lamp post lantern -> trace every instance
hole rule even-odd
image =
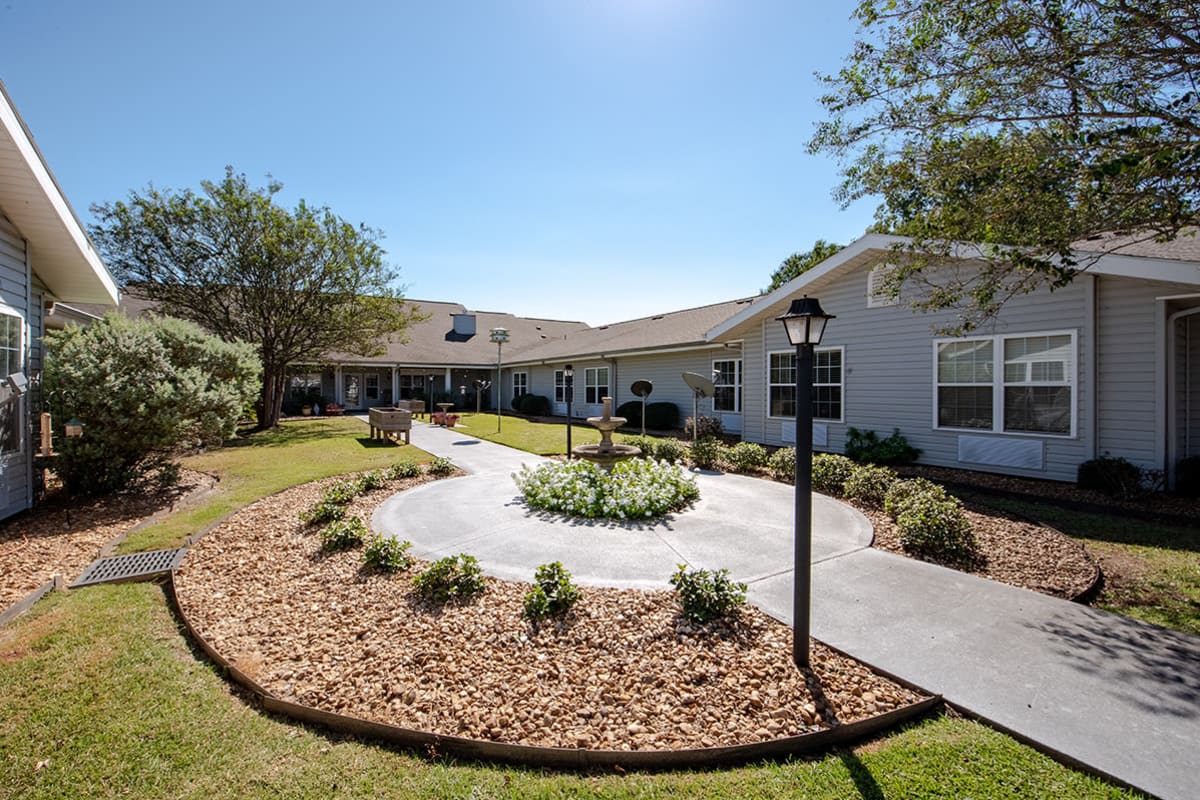
[[[496,399],[497,433],[501,433],[501,409],[500,396],[502,392],[502,347],[503,343],[509,340],[509,332],[506,328],[500,327],[495,327],[490,330],[490,341],[496,343],[498,349],[497,362]]]
[[[777,318],[784,326],[790,343],[796,347],[795,368],[795,479],[793,629],[793,661],[798,668],[807,668],[809,664],[811,586],[812,520],[811,471],[812,459],[812,388],[814,347],[820,343],[827,322],[834,317],[823,312],[817,299],[805,297],[793,300],[787,313]]]
[[[571,364],[566,364],[564,371],[564,397],[567,409],[566,431],[567,451],[567,458],[571,460],[572,454],[572,418],[573,384],[574,372]]]

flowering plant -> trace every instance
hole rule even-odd
[[[529,507],[589,518],[605,517],[618,519],[655,517],[680,508],[699,498],[699,491],[694,479],[680,466],[648,459],[635,459],[617,463],[609,473],[588,461],[554,462],[532,470],[527,464],[513,476]]]

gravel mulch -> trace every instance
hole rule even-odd
[[[44,504],[0,523],[0,610],[5,609],[57,575],[64,575],[68,581],[75,579],[98,555],[103,546],[156,514],[173,508],[195,493],[210,489],[216,480],[205,474],[183,469],[179,485],[169,491],[150,493],[130,493],[88,501],[80,501],[62,496],[51,496]]]
[[[266,499],[234,515],[193,547],[175,579],[179,603],[198,632],[231,661],[275,696],[321,709],[435,733],[540,746],[648,750],[752,743],[813,731],[869,717],[921,699],[919,695],[814,642],[809,674],[791,667],[791,630],[751,607],[743,609],[735,623],[697,627],[680,619],[673,593],[582,587],[582,600],[565,619],[535,627],[521,618],[526,585],[488,578],[486,593],[467,603],[432,607],[413,594],[410,573],[383,575],[361,569],[361,550],[322,554],[316,529],[299,524],[296,513],[317,500],[323,484],[308,484]],[[414,482],[402,481],[356,500],[349,510],[367,521],[377,502]]]

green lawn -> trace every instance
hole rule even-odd
[[[183,637],[160,586],[152,584],[105,585],[48,596],[28,615],[0,630],[0,798],[199,798],[251,797],[558,798],[568,797],[681,798],[1116,798],[1127,794],[1067,768],[1001,734],[970,721],[942,718],[926,721],[852,751],[835,752],[812,760],[695,772],[578,775],[427,759],[379,745],[359,742],[262,714],[249,705]]]
[[[495,414],[481,414],[467,413],[461,415],[458,426],[470,435],[539,455],[566,454],[566,426],[564,422],[537,422],[522,417],[504,416],[500,422],[500,432],[497,434],[497,418]],[[580,419],[572,424],[572,446],[597,443],[601,440],[599,431]],[[619,433],[614,435],[614,441],[621,442],[627,437]]]
[[[1105,563],[1106,585],[1095,603],[1098,607],[1165,627],[1200,635],[1200,523],[1188,525],[1142,520],[1123,515],[1091,513],[1066,508],[1028,496],[1009,499],[958,492],[965,498],[1041,521],[1082,542]]]
[[[131,534],[119,547],[119,552],[131,552],[180,546],[188,536],[212,524],[233,511],[262,497],[301,483],[344,473],[381,467],[404,460],[422,462],[429,460],[428,454],[410,445],[400,446],[381,440],[370,440],[368,425],[349,416],[284,422],[277,430],[255,433],[232,441],[224,447],[183,459],[183,467],[220,475],[220,482],[215,492],[198,505],[185,509],[162,522]]]

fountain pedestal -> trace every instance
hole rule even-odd
[[[612,443],[612,432],[626,422],[626,418],[612,416],[612,397],[603,397],[602,402],[602,417],[587,417],[587,422],[601,431],[601,443],[593,445],[579,445],[571,450],[574,456],[593,462],[607,471],[611,469],[614,464],[641,454],[640,448],[634,446]]]

